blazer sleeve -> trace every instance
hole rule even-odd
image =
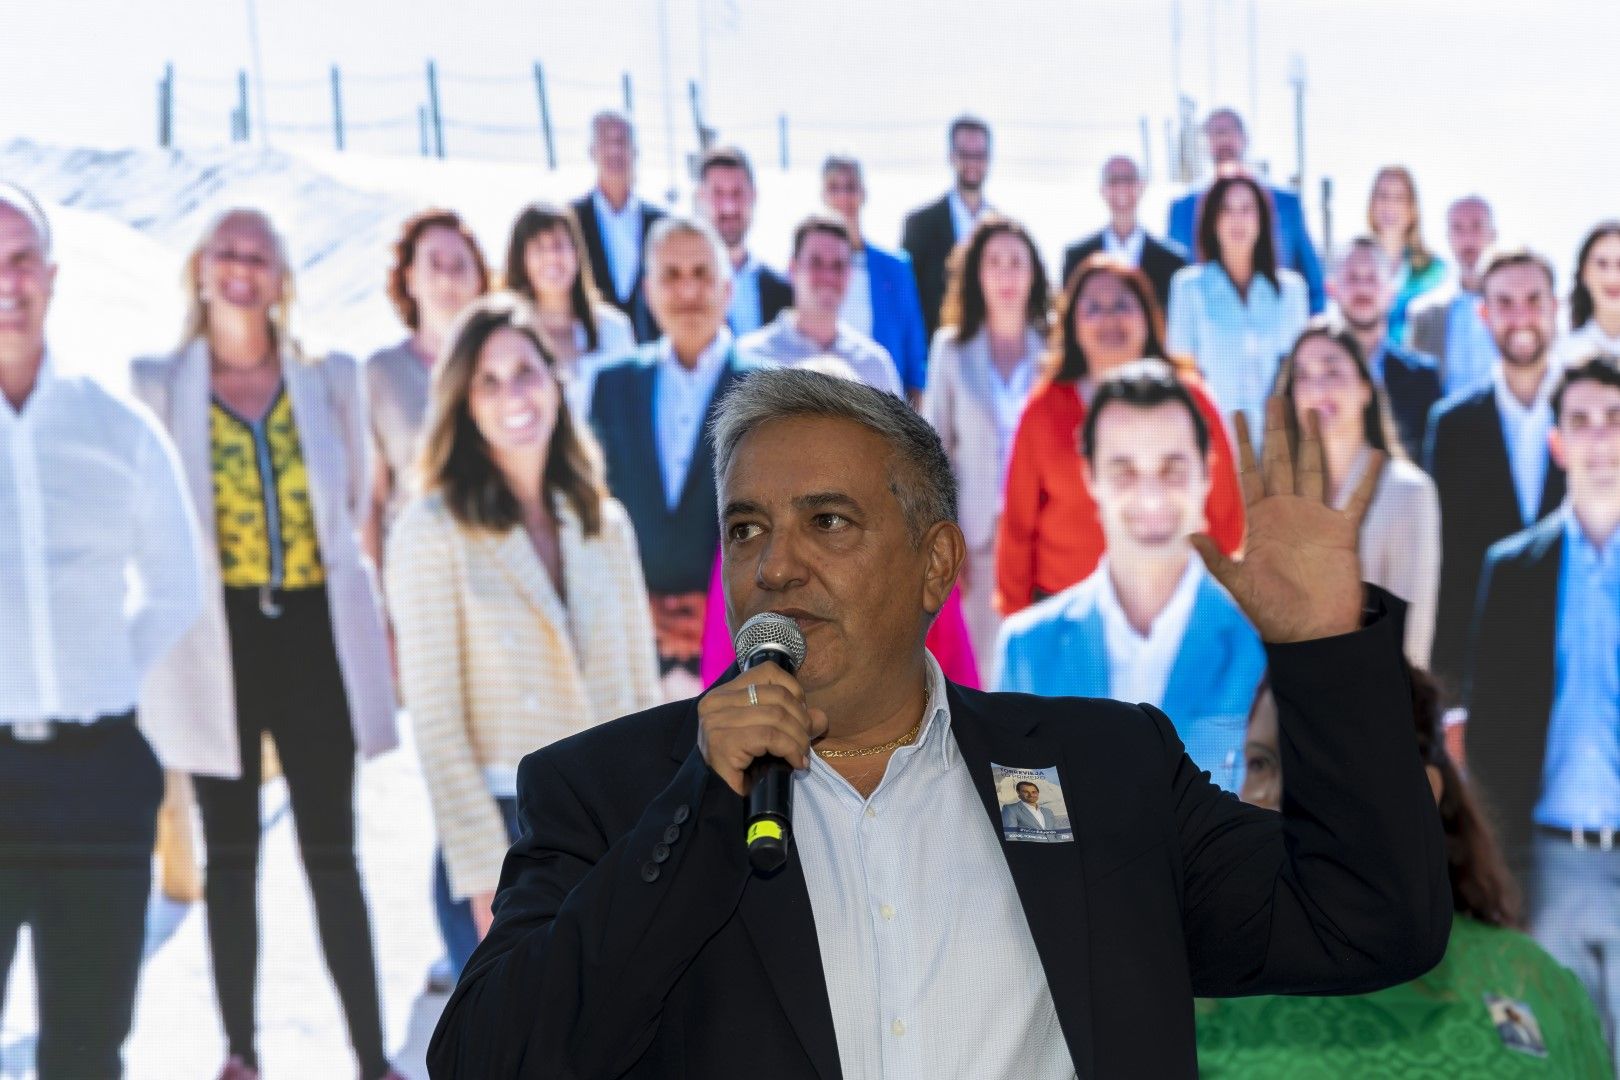
[[[935,429],[953,466],[957,460],[960,438],[955,421],[956,371],[958,366],[954,339],[946,332],[936,332],[929,354],[928,367],[932,374],[919,406],[919,412]]]
[[[610,841],[589,803],[575,790],[559,757],[569,751],[567,741],[526,757],[519,771],[518,810],[521,834],[504,863],[491,932],[476,950],[442,1014],[428,1049],[428,1070],[433,1077],[590,1078],[620,1076],[638,1060],[656,1035],[665,997],[705,944],[734,915],[750,873],[743,844],[746,804],[711,770],[695,746],[663,790],[654,794],[634,828]],[[655,849],[668,852],[656,863]]]
[[[905,390],[909,393],[924,390],[928,380],[928,342],[921,302],[909,254],[902,250],[898,255],[895,284],[899,300],[904,358],[897,358]]]
[[[452,523],[429,512],[421,501],[408,506],[389,534],[384,569],[395,636],[401,695],[415,729],[419,758],[444,856],[452,895],[461,898],[495,890],[509,838],[498,805],[488,790],[471,737],[472,717],[468,716],[465,656],[472,639],[463,614],[457,576]]]
[[[1195,994],[1205,996],[1361,993],[1411,980],[1436,965],[1447,947],[1452,911],[1444,840],[1436,807],[1416,748],[1409,683],[1402,655],[1400,600],[1373,589],[1382,611],[1365,629],[1331,638],[1266,646],[1273,692],[1277,700],[1282,768],[1287,777],[1281,814],[1246,806],[1214,786],[1185,753],[1167,716],[1149,706],[1142,706],[1159,726],[1179,836],[1183,871],[1183,925]]]
[[[631,712],[645,709],[664,702],[651,610],[634,529],[628,515],[617,503],[613,503],[611,513],[604,513],[604,529],[610,540],[618,593],[617,602],[623,620],[624,676],[630,683]]]
[[[1019,420],[1010,451],[1001,515],[998,522],[995,549],[995,606],[1002,615],[1011,615],[1032,603],[1035,584],[1035,562],[1039,515],[1042,502],[1040,428],[1042,417],[1038,398],[1032,398]]]
[[[1297,264],[1295,268],[1304,280],[1306,286],[1309,315],[1320,314],[1325,308],[1325,290],[1323,273],[1320,261],[1305,220],[1302,202],[1297,198],[1290,201],[1290,208],[1286,219],[1293,234],[1291,240]]]
[[[367,411],[364,381],[360,377],[356,362],[349,356],[335,353],[320,361],[332,393],[337,423],[344,442],[344,451],[348,472],[347,502],[352,521],[357,528],[363,524],[371,508],[371,463],[372,443]]]

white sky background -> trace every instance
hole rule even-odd
[[[458,4],[409,0],[257,0],[272,124],[328,124],[327,67],[336,61],[350,74],[394,73],[402,82],[348,85],[349,118],[410,120],[424,94],[418,73],[428,55],[440,62],[446,114],[472,121],[535,126],[534,94],[521,80],[500,88],[451,79],[456,76],[527,78],[534,59],[546,63],[564,162],[583,156],[582,124],[593,106],[616,103],[619,72],[633,74],[647,189],[660,193],[668,182],[659,41],[659,8],[668,9],[677,142],[684,153],[693,143],[683,86],[707,66],[710,120],[769,165],[776,157],[775,116],[786,111],[796,167],[837,146],[853,149],[877,168],[944,177],[942,121],[964,107],[984,113],[999,131],[990,194],[1001,177],[1076,174],[1075,229],[1093,227],[1100,212],[1089,165],[1114,148],[1140,152],[1139,116],[1152,118],[1154,166],[1164,165],[1163,120],[1172,113],[1169,0],[932,0],[928,2],[733,0],[475,0]],[[1293,170],[1292,57],[1302,55],[1308,79],[1307,196],[1314,206],[1320,176],[1334,177],[1337,240],[1360,228],[1370,173],[1383,162],[1404,161],[1417,170],[1432,245],[1444,247],[1440,213],[1449,198],[1476,187],[1495,200],[1506,237],[1532,240],[1566,267],[1583,227],[1620,211],[1620,105],[1620,6],[1609,0],[1456,3],[1439,0],[1257,0],[1258,111],[1251,110],[1247,0],[1183,0],[1182,86],[1204,106],[1217,97],[1250,114],[1257,150],[1280,181]],[[0,37],[0,139],[22,134],[54,143],[152,146],[157,81],[166,60],[179,71],[179,129],[184,141],[222,140],[235,70],[249,65],[245,0],[52,0],[8,4]],[[540,159],[539,136],[493,138],[451,129],[449,153]],[[413,125],[350,136],[363,149],[412,152],[418,139]],[[697,44],[703,18],[709,27],[706,66]],[[1098,127],[1065,132],[1050,125],[1077,122]]]

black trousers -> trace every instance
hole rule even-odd
[[[21,925],[31,929],[39,1019],[36,1063],[40,1080],[97,1080],[122,1076],[121,1048],[129,1033],[143,953],[156,818],[163,792],[162,770],[130,713],[86,728],[61,725],[49,742],[22,742],[0,729],[0,1012]]]
[[[215,985],[230,1052],[257,1068],[256,998],[259,940],[257,884],[260,840],[261,733],[272,735],[288,789],[298,845],[312,895],[323,953],[345,1014],[350,1038],[365,1079],[381,1076],[389,1069],[383,1047],[374,945],[355,854],[355,746],[324,588],[276,593],[282,614],[272,619],[261,611],[258,590],[226,589],[226,610],[231,643],[242,772],[238,780],[194,777],[207,854],[205,897]]]

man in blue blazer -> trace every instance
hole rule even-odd
[[[794,620],[808,648],[794,675],[771,663],[722,675],[704,694],[596,726],[530,754],[517,771],[522,833],[504,863],[491,927],[443,1011],[426,1057],[437,1080],[702,1077],[831,1080],[841,1077],[1196,1077],[1193,995],[1363,992],[1416,978],[1442,957],[1453,911],[1438,813],[1417,752],[1401,637],[1401,601],[1360,583],[1357,534],[1380,470],[1376,461],[1342,513],[1324,502],[1320,440],[1267,438],[1264,470],[1240,427],[1250,544],[1236,564],[1202,536],[1195,545],[1262,634],[1276,694],[1288,796],[1280,813],[1248,806],[1211,784],[1187,756],[1171,722],[1152,705],[983,693],[951,685],[925,647],[926,628],[955,589],[965,556],[949,459],[929,424],[896,396],[811,371],[776,368],[747,376],[715,416],[715,467],[724,515],[723,573],[730,628],[766,611]],[[789,764],[792,831],[780,866],[756,872],[746,852],[751,768],[766,754]],[[1049,775],[1070,827],[1027,839],[1002,827],[1000,775]],[[1283,428],[1282,402],[1271,402],[1268,427]]]
[[[1301,274],[1308,287],[1310,312],[1318,315],[1325,307],[1325,293],[1322,269],[1305,221],[1301,201],[1298,195],[1286,189],[1267,185],[1274,204],[1275,243],[1278,265],[1290,268]],[[1241,119],[1231,108],[1218,108],[1207,117],[1203,129],[1215,171],[1243,168],[1247,147],[1247,135]],[[1170,238],[1201,261],[1196,242],[1198,212],[1207,187],[1180,197],[1171,205],[1167,231]]]
[[[1165,365],[1142,363],[1104,381],[1098,388],[1081,434],[1087,481],[1096,502],[1108,552],[1088,578],[1007,619],[998,642],[993,688],[1049,696],[1111,697],[1154,704],[1171,716],[1191,758],[1224,788],[1236,792],[1241,785],[1246,718],[1266,665],[1259,636],[1230,595],[1208,574],[1187,538],[1198,529],[1209,482],[1209,429],[1184,387]]]
[[[861,232],[860,217],[866,198],[862,168],[857,158],[836,155],[827,157],[822,169],[823,201],[829,209],[844,220],[856,245],[856,264],[852,271],[850,287],[839,317],[883,346],[894,360],[908,398],[916,405],[926,384],[928,340],[910,256],[904,251],[892,251],[872,245]]]
[[[667,216],[654,225],[647,242],[646,292],[649,306],[665,336],[597,372],[589,419],[602,449],[610,492],[625,506],[635,528],[663,672],[667,679],[676,668],[695,678],[698,670],[707,590],[719,538],[712,442],[707,424],[719,399],[755,365],[738,356],[724,320],[731,289],[724,243],[710,225],[695,219]]]

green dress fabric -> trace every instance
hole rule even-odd
[[[1592,1080],[1615,1077],[1595,1008],[1578,980],[1523,933],[1492,927],[1459,915],[1454,922],[1446,956],[1434,970],[1414,981],[1371,994],[1346,997],[1268,997],[1198,1000],[1196,1005],[1199,1070],[1205,1079],[1356,1080],[1360,1078],[1411,1078],[1415,1080],[1507,1080],[1553,1077]],[[1509,1046],[1487,1007],[1487,994],[1528,1006],[1546,1051],[1545,1057]]]

